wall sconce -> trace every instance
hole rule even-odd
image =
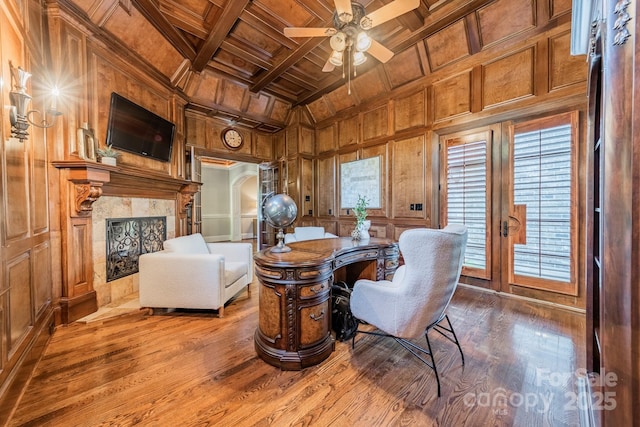
[[[30,125],[40,128],[48,128],[54,125],[56,117],[62,114],[58,111],[56,102],[58,93],[56,88],[53,92],[53,98],[49,108],[43,114],[39,111],[35,110],[27,110],[31,97],[26,91],[26,84],[31,74],[19,67],[15,68],[9,60],[12,84],[12,90],[9,92],[11,105],[10,114],[11,132],[11,136],[17,138],[22,142],[28,138],[28,129]],[[30,119],[32,114],[37,114],[43,117],[39,124]],[[46,118],[49,116],[51,121]]]

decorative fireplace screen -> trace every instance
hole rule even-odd
[[[138,259],[141,254],[155,252],[163,249],[162,243],[166,238],[166,217],[145,217],[141,218],[114,218],[106,220],[106,250],[107,256],[106,260],[107,282],[133,274],[138,272]]]

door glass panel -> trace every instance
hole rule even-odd
[[[577,218],[574,179],[575,173],[575,133],[577,118],[576,114],[565,114],[515,126],[513,134],[511,166],[511,210],[508,223],[511,248],[510,280],[513,284],[571,294],[576,293],[575,266],[576,262],[575,251],[576,246],[575,226]]]
[[[446,199],[443,204],[445,205],[445,224],[464,224],[468,229],[468,239],[463,267],[463,274],[484,278],[489,278],[490,248],[490,242],[488,238],[489,186],[488,147],[489,132],[483,132],[479,134],[451,137],[445,138],[446,154]]]
[[[516,134],[514,146],[514,205],[526,204],[526,244],[516,244],[514,248],[514,273],[534,277],[565,281],[570,281],[571,187],[571,125],[565,125],[543,130]]]

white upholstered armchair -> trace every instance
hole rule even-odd
[[[464,356],[452,326],[445,312],[457,286],[463,262],[467,239],[467,228],[461,225],[450,225],[441,230],[421,228],[404,231],[399,237],[399,246],[405,264],[398,268],[392,281],[376,281],[361,279],[355,283],[350,302],[352,313],[360,322],[357,333],[363,333],[391,337],[435,371],[439,395],[440,383],[428,336],[429,329],[435,329],[457,345],[464,365]],[[423,333],[427,342],[427,350],[410,341],[421,336]],[[363,330],[362,321],[372,325],[383,332]],[[420,353],[430,356],[430,362],[420,355]],[[445,319],[448,326],[441,325]],[[354,335],[352,345],[356,344]]]
[[[315,239],[332,238],[337,237],[336,235],[325,231],[324,227],[305,226],[305,227],[294,227],[294,233],[286,233],[284,239],[284,244],[291,243],[297,241],[311,240]]]
[[[246,286],[248,290],[253,277],[253,249],[250,243],[231,242],[227,243],[206,243],[201,234],[193,234],[166,240],[163,244],[163,251],[140,255],[139,260],[139,289],[140,303],[141,307],[162,308],[217,309],[220,318],[224,316],[224,304],[239,292]]]

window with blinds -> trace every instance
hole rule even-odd
[[[489,269],[489,242],[487,238],[488,187],[489,177],[487,163],[488,158],[487,139],[475,140],[471,138],[446,140],[447,172],[446,181],[447,185],[446,194],[446,224],[456,223],[463,224],[468,228],[468,239],[464,262],[465,274],[487,278]]]
[[[512,205],[526,205],[526,244],[514,244],[512,251],[512,272],[516,277],[515,282],[527,283],[526,278],[568,283],[572,281],[572,223],[574,215],[574,206],[572,185],[573,167],[572,123],[568,119],[566,123],[538,129],[525,128],[520,130],[516,128],[513,141],[512,174]],[[537,285],[541,282],[531,282]]]

